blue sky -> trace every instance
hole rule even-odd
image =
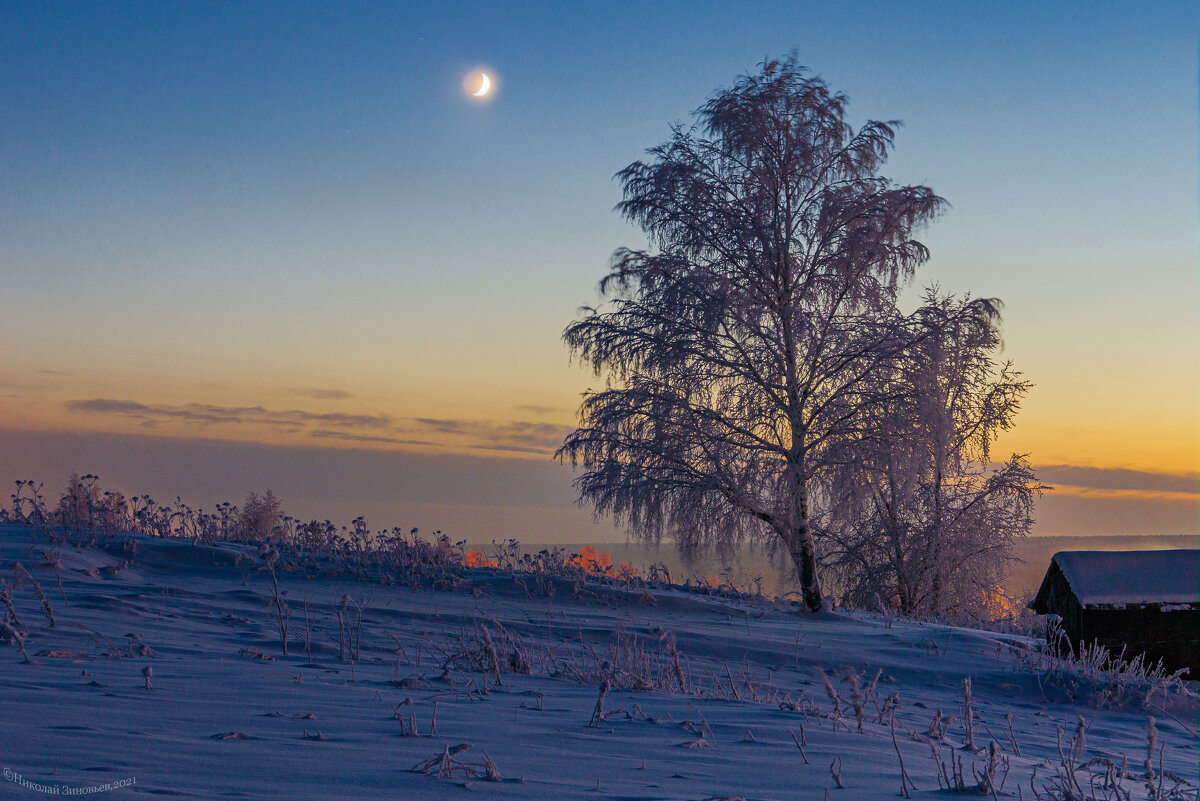
[[[578,305],[590,302],[611,251],[641,238],[611,211],[620,194],[612,174],[660,141],[717,87],[789,50],[850,97],[850,117],[905,120],[886,173],[898,181],[927,183],[950,201],[952,209],[925,237],[935,256],[916,281],[1005,299],[1007,353],[1036,385],[1009,443],[1039,463],[1192,475],[1200,447],[1200,317],[1197,310],[1197,6],[1166,2],[1147,9],[1112,3],[734,3],[60,4],[5,2],[0,13],[0,335],[16,345],[0,356],[0,414],[12,430],[188,437],[313,447],[310,429],[184,426],[168,411],[187,404],[381,415],[410,422],[407,438],[450,452],[539,457],[571,422],[579,392],[596,381],[570,363],[558,337]],[[464,73],[487,66],[500,83],[493,103],[473,104],[459,88]],[[120,416],[80,401],[119,400],[162,412]]]

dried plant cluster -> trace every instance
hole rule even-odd
[[[445,588],[453,587],[465,569],[496,569],[535,576],[534,584],[525,583],[528,592],[554,593],[549,578],[574,582],[592,580],[626,587],[668,585],[673,578],[664,565],[651,565],[641,570],[628,562],[614,565],[609,555],[586,545],[575,551],[555,547],[524,553],[516,539],[493,543],[493,556],[469,549],[465,541],[454,542],[438,530],[426,539],[416,528],[372,530],[363,516],[340,528],[329,520],[304,522],[284,513],[281,500],[269,490],[261,495],[251,492],[241,507],[225,501],[210,511],[197,510],[177,498],[173,504],[159,504],[146,494],[127,499],[121,492],[101,490],[98,475],[72,475],[57,505],[51,510],[44,494],[44,485],[31,480],[18,480],[7,509],[0,509],[0,521],[32,526],[48,544],[115,546],[136,553],[138,535],[191,540],[199,544],[258,543],[258,563],[273,574],[295,572],[351,575],[362,580],[389,583],[417,578],[434,580]],[[286,599],[277,593],[275,605],[281,632],[288,627]],[[729,595],[743,592],[728,583],[713,583],[709,589]],[[58,551],[44,550],[48,562],[59,557]]]
[[[1021,649],[1014,651],[1014,661],[1020,669],[1038,673],[1046,684],[1064,690],[1071,698],[1082,700],[1096,707],[1136,705],[1147,710],[1157,696],[1165,704],[1170,697],[1189,696],[1184,683],[1187,667],[1171,672],[1165,669],[1160,661],[1148,665],[1142,653],[1127,659],[1124,651],[1113,653],[1098,643],[1083,643],[1077,652],[1072,649],[1063,629],[1051,619],[1045,630],[1045,647],[1038,649]]]
[[[566,678],[579,683],[608,689],[654,691],[727,697],[723,691],[713,692],[719,683],[715,681],[707,688],[688,680],[683,664],[684,659],[675,644],[674,637],[665,632],[657,636],[636,634],[621,629],[615,632],[611,643],[600,648],[586,641],[581,634],[576,640],[556,641],[515,635],[497,621],[477,619],[461,630],[449,633],[445,645],[437,649],[444,670],[481,673],[492,678],[497,686],[503,685],[503,674],[541,675]]]

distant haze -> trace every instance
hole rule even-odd
[[[191,505],[209,507],[225,499],[239,504],[248,491],[272,490],[282,498],[286,512],[304,519],[329,519],[342,525],[357,515],[366,515],[374,528],[419,526],[422,531],[443,530],[453,538],[480,544],[511,537],[527,543],[585,543],[622,541],[625,533],[575,505],[571,469],[546,457],[541,459],[301,447],[118,434],[0,430],[0,483],[28,477],[47,483],[47,494],[57,498],[71,472],[100,474],[102,486],[132,494],[149,494],[162,503],[178,496]],[[1200,504],[1195,475],[1042,465],[1039,475],[1056,489],[1045,494],[1037,506],[1035,536],[1196,535]]]
[[[742,551],[729,561],[702,554],[691,560],[684,559],[666,542],[660,548],[622,543],[598,543],[589,543],[598,550],[609,554],[614,564],[627,560],[640,569],[652,563],[665,565],[676,582],[713,577],[721,581],[731,581],[740,588],[755,588],[759,579],[764,592],[776,594],[795,589],[790,564],[761,552]],[[1011,597],[1021,601],[1036,590],[1045,574],[1051,557],[1059,551],[1076,550],[1158,550],[1200,547],[1200,536],[1162,536],[1152,537],[1126,535],[1122,536],[1065,536],[1029,537],[1017,543],[1016,554],[1019,560],[1013,567],[1005,588]],[[537,549],[538,545],[529,545],[529,549]]]

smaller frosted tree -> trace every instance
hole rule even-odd
[[[69,478],[67,489],[60,499],[56,512],[59,523],[67,529],[76,530],[93,527],[98,523],[97,514],[100,504],[101,494],[97,484],[98,476],[90,474],[81,476],[73,472]]]
[[[240,513],[240,522],[246,537],[253,541],[268,541],[275,537],[283,519],[282,501],[269,489],[261,496],[254,492],[249,492]]]
[[[881,603],[906,614],[937,615],[952,609],[982,616],[1002,586],[1013,558],[1013,544],[1031,529],[1033,502],[1043,489],[1024,455],[1013,454],[1002,464],[991,463],[991,447],[999,433],[1010,428],[1030,385],[1008,361],[998,365],[995,355],[1001,346],[999,301],[957,298],[929,290],[922,308],[908,319],[910,345],[903,356],[875,374],[879,395],[889,400],[874,407],[876,416],[861,438],[842,447],[840,463],[824,486],[829,509],[820,527],[828,561],[849,602],[870,607]]]

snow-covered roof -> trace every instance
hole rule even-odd
[[[1075,595],[1084,607],[1127,604],[1200,604],[1200,550],[1174,549],[1169,550],[1119,551],[1067,551],[1056,553],[1051,560],[1059,567]]]

